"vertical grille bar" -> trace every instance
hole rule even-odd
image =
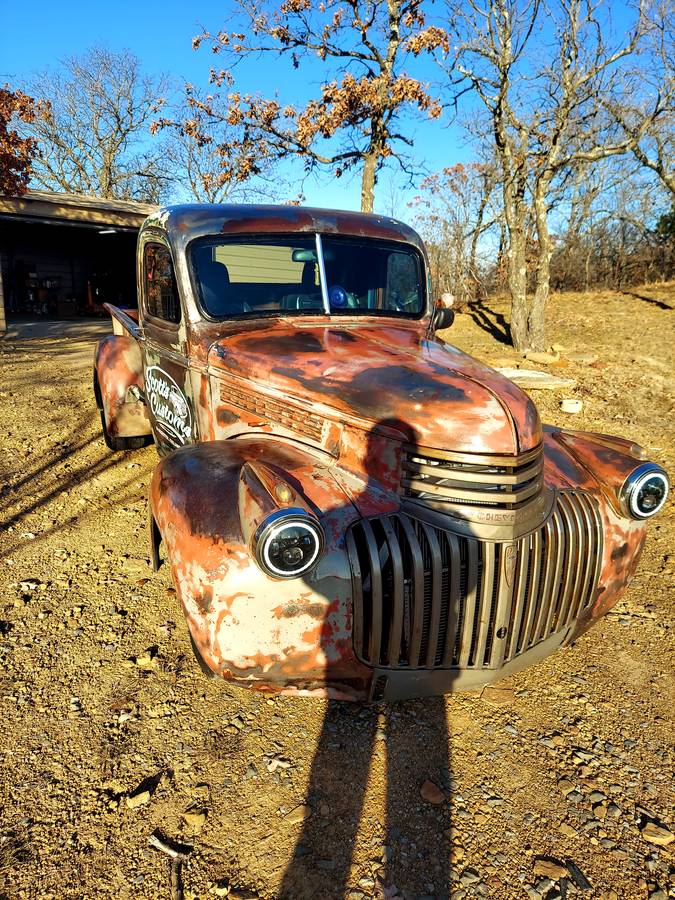
[[[420,666],[420,652],[424,615],[424,567],[421,547],[410,520],[407,516],[403,515],[399,519],[404,531],[408,543],[413,569],[413,575],[411,585],[410,605],[411,627],[409,659],[412,666]]]
[[[508,648],[505,653],[505,659],[512,659],[516,654],[525,605],[526,595],[530,574],[532,555],[532,535],[520,540],[515,579],[513,610],[508,639]]]
[[[570,620],[576,618],[583,609],[590,605],[593,598],[590,592],[591,584],[596,584],[599,577],[598,564],[602,557],[601,548],[601,526],[596,509],[585,496],[581,495],[575,498],[582,523],[581,530],[586,534],[587,546],[583,575],[580,579],[580,586],[574,606],[570,613]]]
[[[567,498],[563,495],[560,499],[560,509],[565,525],[566,544],[561,585],[561,595],[555,610],[555,616],[550,616],[548,621],[545,636],[551,631],[553,624],[566,622],[571,603],[576,574],[578,569],[578,559],[575,552],[577,547],[577,531],[575,527],[574,518],[568,504]]]
[[[517,543],[502,546],[500,552],[501,559],[497,562],[499,569],[499,588],[496,597],[496,611],[493,623],[492,642],[489,648],[489,655],[486,654],[485,665],[491,668],[498,668],[502,663],[505,657],[509,632],[508,626],[512,616],[512,611],[516,586],[516,564],[519,555],[523,555],[527,560],[527,543],[521,540]],[[506,630],[506,635],[501,637],[502,629]]]
[[[371,625],[368,643],[368,653],[370,659],[379,663],[380,655],[382,628],[382,579],[378,548],[372,528],[368,520],[363,520],[361,524],[365,538],[370,567],[371,591]]]
[[[364,616],[363,593],[363,578],[353,531],[351,528],[346,534],[346,544],[352,575],[352,588],[353,618],[352,625],[354,646],[357,654],[364,656]]]
[[[474,617],[476,604],[478,581],[478,543],[469,539],[466,543],[467,555],[467,578],[466,597],[459,649],[459,667],[464,668],[468,666],[472,642]]]
[[[573,498],[565,497],[569,504],[573,519],[577,545],[575,554],[572,558],[572,564],[574,568],[574,576],[572,585],[570,602],[565,617],[557,623],[557,628],[567,624],[572,620],[579,603],[581,586],[584,579],[584,572],[590,561],[589,553],[590,547],[588,542],[591,538],[580,506]]]
[[[441,549],[435,531],[428,525],[423,523],[423,529],[431,550],[432,566],[432,590],[429,635],[426,658],[426,666],[430,668],[434,666],[437,650],[437,638],[439,634],[439,628],[441,608],[442,566]]]
[[[559,574],[561,563],[561,555],[564,548],[557,510],[548,521],[546,527],[546,553],[543,560],[543,580],[540,584],[536,600],[536,616],[531,633],[529,637],[528,645],[534,644],[541,636],[545,626],[545,621],[558,596]]]
[[[483,574],[476,631],[475,649],[471,656],[475,665],[482,665],[484,657],[493,603],[493,593],[495,589],[495,571],[496,549],[495,544],[487,542],[480,545],[483,553]]]
[[[390,666],[398,665],[401,650],[404,606],[404,578],[402,554],[399,543],[389,518],[383,518],[381,522],[390,555],[392,566],[392,615],[387,654],[387,661]]]
[[[459,621],[459,608],[464,599],[460,592],[460,583],[461,561],[458,536],[450,532],[445,532],[449,554],[448,560],[449,570],[449,598],[448,623],[445,646],[442,659],[442,667],[452,666],[454,659],[454,652]]]
[[[538,595],[541,573],[542,562],[541,558],[542,552],[542,532],[538,531],[531,536],[532,542],[532,559],[531,574],[527,599],[527,612],[521,633],[521,637],[518,643],[517,652],[523,652],[530,645],[530,638],[536,607],[535,599]]]

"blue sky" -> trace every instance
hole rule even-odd
[[[227,0],[200,0],[196,3],[174,0],[147,3],[142,0],[93,0],[33,0],[29,7],[30,22],[26,21],[26,5],[3,0],[0,32],[0,82],[18,86],[34,71],[57,65],[60,58],[81,53],[98,42],[113,50],[128,48],[140,58],[145,70],[153,75],[163,72],[205,88],[210,66],[222,64],[206,44],[196,53],[191,47],[192,38],[206,28],[213,32],[233,27],[233,4]],[[272,97],[278,92],[281,101],[300,104],[317,93],[318,84],[330,77],[320,61],[305,63],[296,72],[285,58],[261,57],[236,67],[237,89]],[[427,173],[474,158],[464,130],[449,122],[415,119],[409,121],[405,130],[414,140],[413,157]],[[337,179],[325,171],[318,177],[304,180],[304,192],[308,205],[359,209],[359,174]],[[396,164],[381,174],[376,193],[376,208],[409,220],[412,214],[405,204],[417,193],[406,186]],[[632,14],[620,0],[607,0],[602,12],[604,29],[623,31]],[[416,68],[415,75],[433,82],[441,77],[438,68],[429,61],[423,69]],[[289,197],[300,189],[299,167],[285,172],[290,178]],[[392,183],[398,187],[398,205],[392,210]],[[544,45],[539,47],[545,51],[547,26],[545,18],[542,22]],[[471,115],[468,102],[464,99],[463,116]],[[441,13],[441,3],[432,8]]]
[[[30,18],[40,26],[27,28],[25,5],[5,0],[2,6],[2,27],[0,31],[0,82],[18,86],[31,72],[57,65],[60,58],[81,53],[95,43],[102,43],[110,49],[129,48],[139,57],[148,73],[165,72],[199,85],[206,85],[209,67],[219,61],[205,44],[198,52],[192,51],[191,40],[204,27],[214,31],[228,26],[228,11],[232,8],[227,2],[171,0],[155,3],[121,0],[114,2],[70,0],[35,0],[30,6]],[[320,83],[326,69],[317,62],[295,71],[283,60],[260,58],[236,69],[237,87],[271,97],[276,91],[285,102],[299,102],[311,95],[312,86]],[[471,158],[460,131],[415,119],[410,129],[415,141],[414,156],[430,171]],[[354,176],[337,179],[325,172],[320,177],[306,180],[304,187],[307,204],[359,209],[359,178]],[[377,206],[382,209],[390,203],[389,180],[397,171],[396,165],[382,174],[378,183]],[[439,78],[435,67],[429,66],[425,73],[429,80]],[[414,195],[415,191],[405,190],[404,200]],[[410,217],[403,209],[397,214],[403,218]]]

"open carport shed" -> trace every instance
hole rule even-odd
[[[135,254],[137,233],[143,221],[156,207],[132,201],[107,200],[80,195],[39,191],[30,191],[21,197],[0,197],[0,333],[6,329],[6,320],[58,319],[102,314],[102,303],[108,302],[127,307],[136,307]]]

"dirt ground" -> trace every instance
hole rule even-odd
[[[490,691],[379,708],[264,697],[205,678],[192,657],[187,632],[166,567],[152,575],[146,538],[146,491],[156,459],[153,447],[130,454],[110,453],[102,442],[91,386],[91,340],[52,338],[0,341],[0,757],[0,898],[170,898],[170,858],[147,843],[153,832],[184,846],[188,854],[181,868],[186,897],[413,898],[512,897],[673,898],[673,754],[673,612],[675,607],[672,502],[653,524],[638,574],[623,602],[575,645]],[[675,473],[673,365],[675,285],[638,289],[631,294],[556,295],[549,306],[549,340],[565,348],[550,371],[577,379],[574,389],[532,392],[545,420],[559,425],[630,436]],[[458,318],[447,338],[492,365],[524,364],[502,341],[505,305],[489,303]],[[558,407],[563,395],[583,399],[583,412],[566,416]]]

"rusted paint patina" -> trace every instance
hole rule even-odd
[[[99,392],[99,398],[109,435],[113,437],[136,437],[152,434],[145,403],[134,398],[129,389],[134,387],[142,392],[144,387],[143,370],[141,352],[138,342],[128,334],[108,336],[98,343],[95,354],[94,367]]]
[[[418,318],[315,313],[210,320],[200,307],[188,251],[193,240],[234,235],[341,235],[414,247],[426,262],[425,245],[411,228],[386,217],[289,207],[187,206],[163,210],[148,220],[140,235],[139,277],[142,281],[142,247],[149,241],[171,248],[181,304],[180,323],[166,327],[148,318],[142,291],[139,323],[117,312],[116,334],[99,345],[95,365],[110,434],[146,435],[149,424],[141,403],[129,402],[129,385],[143,389],[147,367],[164,366],[182,392],[186,413],[185,446],[157,441],[163,457],[152,480],[150,501],[154,550],[161,538],[194,643],[205,663],[222,677],[254,689],[298,696],[362,699],[375,696],[386,681],[385,696],[422,696],[495,681],[578,637],[620,598],[636,569],[646,536],[646,522],[627,518],[619,500],[625,480],[644,460],[644,452],[625,439],[542,427],[536,407],[522,390],[482,363],[433,336],[433,297]],[[355,650],[355,633],[369,620],[387,640],[395,626],[421,649],[417,627],[440,628],[440,604],[459,605],[460,596],[428,597],[420,572],[450,593],[479,572],[472,555],[480,552],[499,586],[499,610],[526,589],[520,548],[566,533],[572,550],[558,552],[561,597],[573,595],[573,547],[588,544],[572,534],[576,527],[592,528],[597,567],[577,614],[556,630],[555,620],[536,645],[500,661],[496,643],[484,652],[496,664],[442,664],[427,654],[427,665],[406,673],[393,658],[388,669],[368,663]],[[283,579],[266,574],[256,560],[255,537],[280,511],[293,508],[321,525],[326,545],[317,565],[301,578]],[[373,646],[373,634],[359,633],[359,647]],[[487,640],[483,620],[476,625],[480,640]],[[365,536],[366,544],[355,546],[353,535]],[[505,620],[499,634],[517,626]],[[522,503],[508,496],[522,491]]]

